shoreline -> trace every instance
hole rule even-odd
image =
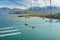
[[[60,20],[60,15],[53,14],[51,15],[20,15],[17,17],[24,17],[28,18],[33,17],[39,17],[46,18],[55,19]]]

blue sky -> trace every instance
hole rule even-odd
[[[50,4],[50,0],[12,0],[15,1],[21,5],[15,4],[15,3],[8,0],[0,0],[0,7],[4,7],[13,8],[17,8],[24,9],[28,8],[32,6],[41,6],[39,7],[49,6]],[[60,6],[60,0],[56,1],[58,0],[52,0],[52,6]]]

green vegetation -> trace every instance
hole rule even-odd
[[[49,18],[56,19],[60,19],[60,13],[52,14],[45,14],[41,13],[43,14],[27,14],[21,15],[21,14],[17,17],[40,17]]]
[[[52,13],[54,14],[50,13],[52,14],[45,12],[47,13],[43,12],[38,12],[25,10],[24,11],[20,11],[12,13],[13,14],[19,14],[18,17],[40,17],[49,18],[56,19],[60,19],[60,13]],[[10,14],[11,14],[11,13],[10,12]]]

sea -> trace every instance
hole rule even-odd
[[[28,18],[24,17],[18,17],[18,14],[0,14],[0,40],[60,40],[60,24],[59,20],[55,19],[50,19],[52,20],[51,23],[49,18],[33,17]],[[27,25],[26,26],[26,24],[27,24]],[[13,27],[15,28],[12,28]],[[13,30],[15,31],[12,31]]]

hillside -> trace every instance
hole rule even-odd
[[[23,9],[19,9],[13,8],[13,9],[5,7],[1,8],[0,9],[0,14],[5,13],[3,14],[13,13],[17,11],[19,11]]]
[[[31,7],[25,10],[17,11],[16,11],[10,14],[33,14],[31,13],[38,14],[42,14],[40,13],[45,14],[47,14],[45,13],[50,14],[50,9],[53,14],[58,13],[60,13],[60,7],[55,7],[53,6],[49,7],[51,6],[43,7],[38,7],[34,6],[36,7]]]

